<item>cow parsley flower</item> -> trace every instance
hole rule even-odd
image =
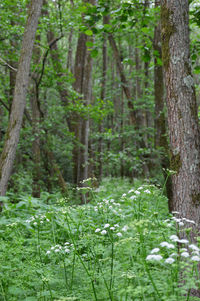
[[[163,247],[167,247],[169,249],[173,249],[176,247],[174,245],[164,241],[165,242],[161,242],[160,245]]]
[[[192,256],[191,259],[192,261],[196,261],[199,262],[200,261],[200,257],[195,255],[196,256]]]
[[[174,258],[170,257],[166,259],[165,262],[166,263],[171,264],[176,260]]]
[[[119,237],[122,237],[122,233],[120,232],[119,232],[115,234]]]
[[[107,223],[107,224],[104,225],[104,228],[107,228],[111,225]]]
[[[192,244],[188,246],[190,247],[189,248],[193,250],[194,251],[198,251],[199,253],[200,250],[196,245]]]
[[[160,261],[163,257],[161,255],[157,255],[153,254],[152,255],[148,255],[146,258],[147,261],[155,260],[156,261]]]
[[[102,230],[101,233],[103,235],[104,235],[108,232],[106,230]]]
[[[183,252],[182,251],[181,256],[186,258],[189,257],[189,253],[187,252]]]
[[[158,248],[154,248],[151,252],[151,254],[157,253],[161,250]]]
[[[170,239],[175,242],[179,240],[178,236],[176,235],[172,235],[171,234]]]
[[[95,231],[95,233],[97,233],[101,231],[100,227],[99,229],[98,227]]]

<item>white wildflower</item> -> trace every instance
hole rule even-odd
[[[127,192],[130,193],[134,192],[134,189],[132,189]]]
[[[194,251],[200,251],[200,250],[196,245],[192,244],[188,246],[190,247],[189,248],[193,250]]]
[[[196,256],[192,256],[191,259],[193,261],[200,261],[200,257],[195,255]]]
[[[114,231],[115,229],[115,227],[109,227],[111,228],[109,229]]]
[[[144,190],[145,193],[150,194],[151,193],[149,189]]]
[[[165,262],[166,263],[171,264],[176,260],[170,257],[166,259]]]
[[[176,247],[174,245],[164,241],[165,242],[161,242],[160,245],[163,247],[167,247],[169,249],[173,249]]]
[[[189,257],[189,253],[187,252],[183,252],[182,251],[181,256],[186,258]]]
[[[56,249],[54,250],[55,252],[56,253],[60,252],[60,249]]]
[[[49,249],[46,253],[47,255],[51,253],[51,251]]]
[[[37,222],[35,222],[32,224],[36,226],[37,224]]]
[[[184,223],[182,222],[177,223],[180,225],[178,226],[184,226]]]
[[[161,255],[157,255],[153,254],[152,255],[148,255],[146,258],[147,261],[153,260],[157,261],[160,261],[163,257]]]
[[[104,235],[108,232],[106,230],[102,230],[101,233],[103,235]]]
[[[71,251],[67,248],[66,247],[64,251],[67,253],[69,253]]]
[[[185,244],[189,243],[190,242],[186,239],[178,239],[177,242]]]
[[[107,224],[104,225],[104,228],[107,228],[111,225],[107,223]]]
[[[170,239],[175,242],[179,240],[180,239],[176,236],[178,235],[172,235],[171,234]]]
[[[137,195],[141,194],[140,193],[140,191],[136,190],[135,193]]]
[[[119,225],[117,224],[113,225],[116,227],[119,227]]]
[[[99,229],[98,227],[95,231],[95,233],[97,233],[101,231],[100,227]]]
[[[120,232],[119,232],[115,234],[119,237],[122,237],[122,233]]]
[[[125,192],[122,196],[122,197],[126,197],[126,193]]]
[[[134,195],[129,198],[132,200],[136,199],[136,195],[135,197]]]
[[[151,252],[151,254],[153,254],[159,252],[161,250],[158,248],[154,248]]]
[[[122,229],[122,231],[126,232],[129,228],[126,224]]]

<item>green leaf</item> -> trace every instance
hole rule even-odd
[[[97,49],[93,49],[90,53],[92,58],[93,58],[97,57],[98,53],[98,50]]]
[[[86,44],[87,47],[93,47],[93,42],[89,41],[87,41]]]
[[[84,33],[89,36],[92,36],[93,35],[93,31],[88,29],[88,31],[87,29]]]

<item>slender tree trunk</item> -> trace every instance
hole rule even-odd
[[[107,64],[107,44],[106,35],[104,34],[103,40],[102,57],[103,61],[102,78],[101,95],[101,99],[104,100],[106,95],[106,82]],[[99,140],[99,176],[100,180],[102,179],[103,175],[103,136],[102,138],[103,130],[103,120],[101,120],[99,126],[100,139]],[[105,20],[105,15],[104,18],[104,24],[106,23]]]
[[[198,121],[196,100],[194,83],[190,68],[189,37],[189,0],[161,0],[162,46],[162,53],[167,93],[168,122],[169,128],[171,151],[171,169],[177,173],[172,176],[173,194],[173,210],[179,211],[181,215],[195,221],[198,228],[200,219],[200,134]]]
[[[162,148],[163,153],[161,155],[161,164],[163,171],[163,175],[166,180],[166,195],[167,193],[169,211],[171,212],[173,209],[172,202],[173,198],[172,191],[172,182],[171,177],[167,173],[167,169],[170,169],[169,154],[169,147],[167,137],[166,126],[166,122],[164,110],[164,86],[163,69],[162,65],[158,64],[157,58],[155,58],[154,77],[154,84],[155,106],[155,147]],[[159,58],[162,58],[161,39],[161,26],[160,20],[155,28],[154,35],[154,44],[153,42],[154,50],[158,52]],[[156,0],[155,7],[161,5]]]
[[[22,121],[26,100],[26,95],[29,79],[29,73],[32,54],[33,47],[38,21],[41,11],[42,4],[43,0],[39,0],[35,1],[31,1],[28,18],[26,25],[23,39],[22,44],[21,52],[16,79],[15,87],[14,91],[14,95],[9,123],[6,135],[6,138],[0,160],[0,195],[5,195],[12,168],[16,153]]]

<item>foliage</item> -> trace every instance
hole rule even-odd
[[[69,205],[68,200],[57,195],[49,195],[45,194],[39,199],[24,196],[19,202],[13,203],[11,198],[4,198],[5,209],[1,216],[0,247],[0,292],[1,300],[33,300],[136,300],[196,300],[189,296],[191,288],[199,288],[199,280],[197,265],[199,258],[199,248],[191,244],[181,242],[179,238],[179,230],[188,233],[193,222],[167,214],[167,199],[162,194],[162,190],[148,183],[142,184],[136,180],[134,186],[127,180],[105,178],[99,188],[91,190],[92,201],[88,204],[79,206]],[[178,242],[184,246],[187,250],[180,249]],[[157,260],[159,255],[162,260]],[[176,229],[176,224],[178,228],[178,235]],[[178,282],[181,276],[182,282]]]

